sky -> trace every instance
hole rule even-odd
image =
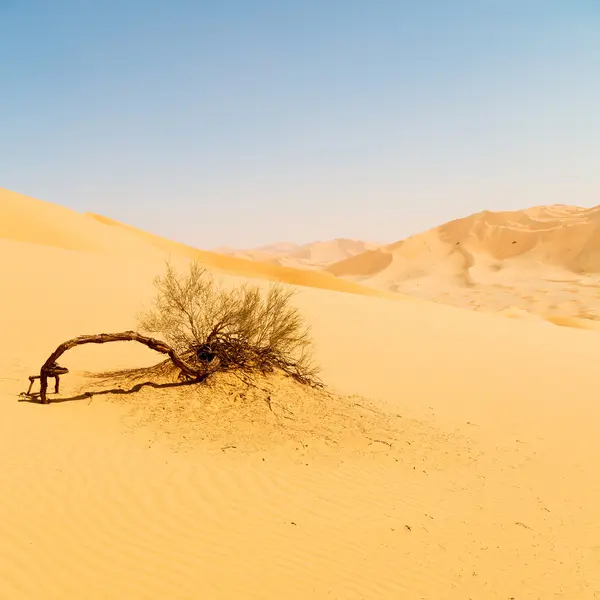
[[[0,186],[83,212],[95,212],[200,248],[227,246],[242,248],[280,241],[305,242],[343,237],[390,243],[447,221],[483,210],[510,210],[545,204],[600,205],[600,0],[133,0],[0,0]]]

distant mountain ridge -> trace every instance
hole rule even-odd
[[[237,249],[226,247],[216,248],[212,250],[214,252],[251,260],[287,266],[300,267],[310,269],[322,269],[332,264],[357,255],[378,247],[377,244],[345,238],[339,238],[327,241],[320,241],[304,244],[299,244],[288,242],[281,242],[250,249]]]

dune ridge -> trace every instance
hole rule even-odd
[[[555,206],[541,206],[519,211],[494,212],[486,211],[452,221],[420,234],[328,266],[325,270],[335,276],[384,290],[388,290],[471,309],[504,311],[515,307],[555,320],[574,318],[600,319],[592,288],[600,283],[600,207],[586,208],[559,205]]]
[[[197,260],[206,266],[228,273],[241,276],[265,279],[301,286],[313,287],[328,290],[384,297],[393,297],[383,291],[376,290],[350,282],[340,280],[326,273],[318,272],[308,272],[302,269],[252,260],[235,256],[228,256],[195,248],[178,242],[174,242],[143,231],[129,225],[123,224],[109,218],[91,213],[86,214],[99,222],[119,230],[125,230],[152,246],[164,252]]]
[[[223,247],[214,249],[213,252],[239,257],[297,268],[316,269],[322,268],[350,257],[361,254],[366,251],[376,248],[379,244],[344,238],[337,238],[332,240],[300,244],[282,242],[245,250]]]
[[[91,213],[81,214],[54,204],[35,199],[0,188],[0,213],[3,217],[0,223],[0,239],[51,246],[68,250],[102,253],[129,258],[135,256],[156,259],[170,255],[197,260],[208,267],[239,276],[273,280],[303,286],[376,296],[386,296],[385,292],[337,279],[328,274],[318,272],[308,273],[304,270],[252,261],[248,259],[227,256],[201,250],[148,233],[106,217]]]
[[[393,262],[398,263],[395,275],[409,277],[417,270],[422,277],[431,274],[431,263],[450,259],[457,254],[461,259],[453,270],[452,276],[465,279],[461,270],[468,270],[473,266],[463,253],[469,252],[475,255],[485,255],[490,259],[500,262],[519,257],[532,263],[539,262],[574,272],[600,272],[600,206],[589,209],[559,205],[514,211],[498,212],[486,211],[452,221],[425,232],[380,248],[376,251],[349,258],[329,266],[326,270],[340,276],[377,276]],[[378,263],[377,259],[382,255],[387,257],[388,264]],[[372,257],[372,266],[368,268],[368,257]],[[425,259],[426,254],[432,255]],[[403,274],[402,265],[406,270]]]

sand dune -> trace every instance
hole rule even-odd
[[[331,265],[327,270],[338,276],[384,277],[387,271],[388,280],[415,279],[443,273],[446,277],[460,281],[468,281],[471,269],[477,265],[477,259],[487,259],[490,264],[482,265],[499,271],[511,264],[506,261],[517,258],[532,266],[540,264],[576,273],[600,273],[600,207],[590,209],[562,206],[549,206],[509,212],[483,212],[459,219],[406,239]]]
[[[468,308],[491,310],[522,309],[553,319],[576,318],[600,319],[600,304],[596,301],[594,287],[600,283],[600,207],[589,209],[565,206],[549,206],[509,212],[484,212],[451,222],[401,241],[330,265],[326,270],[336,276],[382,289],[395,291]]]
[[[19,400],[28,378],[58,343],[73,335],[132,327],[140,304],[150,299],[152,279],[167,254],[184,265],[193,249],[20,197],[3,198],[0,223],[5,223],[0,242],[0,563],[0,597],[19,600],[201,598],[480,599],[533,598],[589,599],[600,596],[600,487],[597,472],[600,379],[595,375],[600,342],[597,332],[553,325],[540,318],[470,312],[436,304],[343,293],[317,286],[300,288],[296,303],[313,327],[317,356],[333,396],[308,396],[275,380],[271,408],[261,396],[244,397],[224,380],[210,388],[145,386],[135,392],[125,384],[85,375],[123,367],[154,364],[156,357],[149,350],[125,343],[71,351],[62,361],[71,369],[60,395],[47,407]],[[234,261],[226,278],[243,280],[242,262]],[[266,281],[290,270],[265,270]]]
[[[373,296],[390,297],[390,295],[370,288],[336,278],[327,273],[321,272],[308,272],[302,269],[272,264],[201,250],[145,232],[129,225],[123,224],[103,216],[87,213],[91,218],[118,231],[125,231],[142,240],[151,246],[170,255],[186,257],[197,260],[206,266],[226,273],[245,277],[267,279],[273,281],[279,281],[295,285]]]
[[[162,238],[108,218],[90,213],[82,215],[68,209],[6,190],[0,189],[0,238],[86,252],[97,252],[124,257],[128,260],[136,255],[142,260],[159,258],[163,260],[169,256],[193,258],[205,265],[223,272],[246,277],[267,279],[303,286],[376,296],[387,296],[379,291],[338,279],[326,273],[308,273],[304,270],[262,263],[201,250]]]
[[[0,188],[0,239],[31,243],[70,250],[102,253],[116,255],[130,255],[134,253],[145,255],[151,254],[152,250],[145,244],[140,243],[125,232],[116,228],[109,229],[90,217],[54,204],[35,199]]]
[[[283,242],[246,250],[235,249],[226,247],[214,249],[216,253],[297,268],[314,269],[321,269],[332,264],[360,254],[366,251],[376,248],[378,244],[343,238],[338,238],[330,241],[319,241],[301,245],[287,242]]]

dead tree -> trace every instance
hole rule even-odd
[[[209,375],[210,371],[204,366],[192,366],[182,358],[167,344],[160,340],[142,335],[133,331],[124,331],[126,332],[91,335],[83,335],[64,342],[56,348],[40,369],[40,399],[43,404],[48,404],[47,392],[48,378],[56,376],[56,360],[69,349],[86,344],[101,344],[110,342],[133,341],[140,343],[162,354],[167,354],[175,366],[179,368],[182,374],[191,379],[201,381]]]

